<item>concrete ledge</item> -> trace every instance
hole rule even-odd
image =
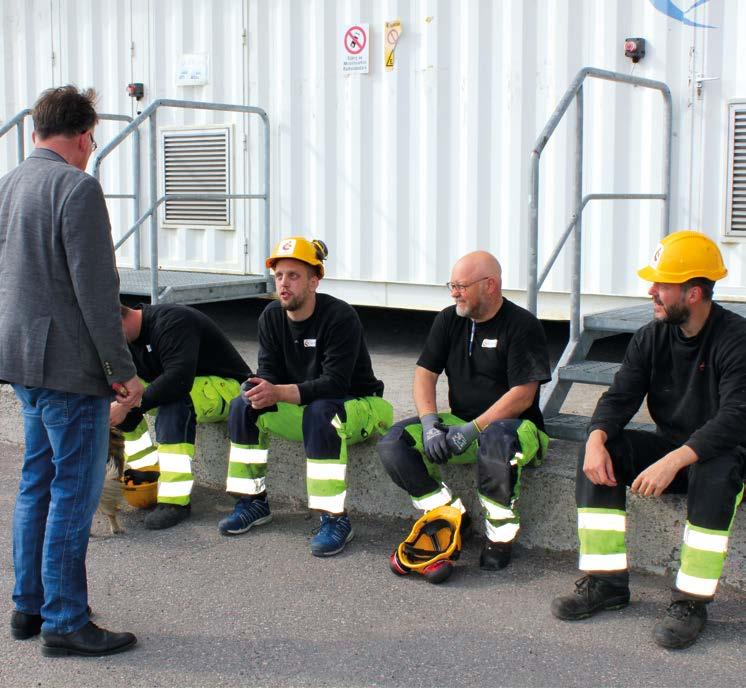
[[[558,551],[577,551],[574,481],[577,444],[554,440],[550,447],[549,455],[542,467],[525,471],[520,506],[522,529],[519,541],[523,546]],[[628,543],[630,564],[633,568],[660,574],[669,573],[677,569],[686,512],[685,498],[676,496],[652,499],[630,496],[628,503]],[[413,518],[416,514],[407,495],[388,479],[375,450],[375,439],[350,448],[348,474],[348,503],[350,510],[367,514]],[[305,507],[306,501],[304,454],[301,445],[273,438],[268,469],[268,493],[299,508]],[[227,467],[228,442],[225,423],[201,425],[198,429],[194,471],[198,483],[224,490]],[[746,591],[746,517],[741,509],[737,516],[724,573],[724,582]],[[23,429],[20,411],[12,390],[4,386],[0,392],[0,440],[23,444]],[[442,473],[454,492],[460,494],[471,513],[480,513],[476,495],[475,470],[469,466],[447,466]]]

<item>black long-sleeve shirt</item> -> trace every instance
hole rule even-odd
[[[384,384],[374,376],[368,350],[364,340],[362,326],[356,311],[346,303],[327,294],[316,294],[316,304],[313,314],[305,321],[295,322],[289,319],[278,301],[271,302],[260,316],[258,327],[259,350],[258,361],[258,376],[274,384],[297,384],[300,395],[300,403],[304,405],[316,399],[370,396],[382,396]]]
[[[177,400],[190,392],[196,376],[211,375],[243,381],[251,375],[251,370],[241,356],[215,322],[201,312],[188,306],[170,304],[142,305],[142,324],[139,337],[128,345],[139,376],[150,383],[143,396],[141,410],[145,411]]]
[[[653,321],[636,332],[629,344],[621,367],[608,391],[600,398],[588,430],[603,429],[611,438],[622,430],[639,408],[647,393],[649,411],[659,433],[676,443],[689,446],[702,462],[739,447],[746,451],[746,319],[713,303],[711,313],[701,331],[695,337],[685,338],[679,327]]]

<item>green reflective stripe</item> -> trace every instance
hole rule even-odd
[[[177,444],[160,444],[158,448],[159,452],[165,453],[182,454],[194,458],[195,448],[193,444],[185,443],[179,443]]]
[[[341,457],[340,455],[339,459],[320,459],[308,458],[306,459],[307,463],[319,464],[324,465],[330,464],[334,464],[347,465],[347,456]]]
[[[576,510],[581,513],[611,514],[626,517],[626,511],[617,509],[596,508],[592,507],[583,507]]]
[[[584,529],[580,529],[578,532],[580,543],[580,554],[618,554],[626,552],[625,539],[625,533],[616,531],[603,531]]]
[[[190,481],[194,478],[191,473],[180,473],[165,471],[160,472],[159,482],[167,482],[172,483],[177,482]]]
[[[346,489],[346,485],[345,481],[337,480],[320,480],[307,478],[307,488],[309,496],[321,496],[319,497],[334,496],[343,493]]]
[[[693,577],[713,580],[717,580],[720,578],[726,557],[726,553],[712,552],[693,548],[683,543],[681,551],[681,565],[680,570],[685,574]]]
[[[229,462],[228,469],[228,477],[241,478],[249,478],[253,479],[266,477],[267,473],[267,464],[249,464]]]
[[[518,515],[511,518],[499,519],[486,518],[485,521],[495,526],[499,526],[510,523],[520,524],[520,519]]]
[[[234,442],[231,442],[231,446],[234,446],[243,449],[268,449],[268,441],[264,445],[260,443],[258,444],[242,444]],[[267,439],[265,434],[264,438]]]
[[[190,503],[190,496],[174,497],[163,497],[159,495],[157,498],[157,503],[164,503],[185,506]]]

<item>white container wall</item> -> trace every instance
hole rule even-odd
[[[101,110],[132,115],[157,97],[256,105],[267,111],[271,125],[271,240],[294,233],[323,238],[331,248],[324,288],[358,304],[438,309],[450,301],[443,287],[455,258],[477,247],[495,252],[503,264],[505,290],[520,302],[526,287],[529,154],[537,137],[580,67],[591,66],[663,81],[671,87],[674,109],[671,230],[696,227],[720,242],[730,274],[718,289],[719,296],[746,297],[742,239],[724,236],[729,101],[746,97],[746,58],[737,43],[746,28],[746,2],[709,0],[676,19],[663,13],[649,0],[130,0],[6,0],[0,4],[2,121],[29,105],[43,88],[71,81],[99,89]],[[585,84],[584,193],[662,192],[663,100],[658,92],[591,80]],[[605,307],[646,295],[635,269],[648,261],[662,232],[661,201],[614,201],[591,202],[583,216],[583,308]],[[264,268],[263,208],[260,202],[233,201],[232,227],[169,226],[159,217],[160,256],[163,267],[231,272],[259,272]],[[570,219],[574,195],[574,105],[542,154],[540,197],[540,268]],[[158,112],[158,127],[229,125],[233,130],[232,192],[262,191],[262,130],[256,119],[216,112],[165,110]],[[538,298],[541,316],[568,318],[569,261],[564,250]],[[368,24],[369,73],[343,72],[345,29]],[[129,144],[104,162],[102,180],[107,191],[124,194],[132,187]],[[402,28],[391,72],[384,65],[384,23],[399,19]],[[132,201],[111,201],[117,237],[132,223]],[[647,40],[647,55],[635,66],[623,53],[624,39],[639,36]],[[205,85],[178,86],[177,75],[184,66],[197,64]],[[15,135],[0,140],[0,170],[15,164]],[[129,81],[145,83],[145,98],[137,104],[124,93]],[[147,129],[143,130],[143,211],[148,198]],[[122,126],[108,123],[101,126],[102,143]],[[121,264],[131,264],[131,253],[123,253]],[[147,231],[141,258],[147,259]]]

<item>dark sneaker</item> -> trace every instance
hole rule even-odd
[[[42,632],[42,652],[43,656],[65,656],[69,655],[100,656],[122,652],[136,644],[136,637],[130,633],[115,633],[98,627],[91,621],[74,633],[62,634]]]
[[[219,532],[223,535],[236,535],[244,533],[253,527],[268,523],[273,519],[270,510],[267,498],[258,498],[250,496],[239,498],[232,513],[220,521],[218,525]]]
[[[346,514],[337,516],[325,513],[321,515],[321,523],[317,533],[310,543],[311,552],[314,556],[321,557],[330,556],[338,553],[342,551],[347,543],[353,539],[354,533],[349,518]]]
[[[485,541],[480,556],[479,565],[481,569],[488,570],[500,570],[504,568],[510,563],[512,552],[512,543],[498,543],[485,539]]]
[[[147,515],[145,519],[144,524],[147,529],[156,530],[169,528],[174,526],[184,520],[190,515],[191,509],[191,504],[184,506],[165,503],[159,503],[154,510]]]
[[[43,621],[41,615],[33,614],[29,614],[15,610],[11,613],[10,630],[12,638],[19,640],[25,640],[33,637],[37,635],[41,632],[41,628]]]
[[[573,595],[558,597],[553,600],[551,606],[551,611],[554,616],[563,620],[578,620],[587,618],[602,610],[614,610],[623,608],[629,604],[630,592],[628,587],[620,587],[614,586],[600,578],[591,575],[587,575],[575,582],[575,591]]]
[[[673,601],[667,609],[665,616],[655,625],[653,633],[654,639],[657,644],[668,649],[679,649],[687,647],[695,641],[704,627],[707,619],[707,611],[705,602],[691,600]]]

